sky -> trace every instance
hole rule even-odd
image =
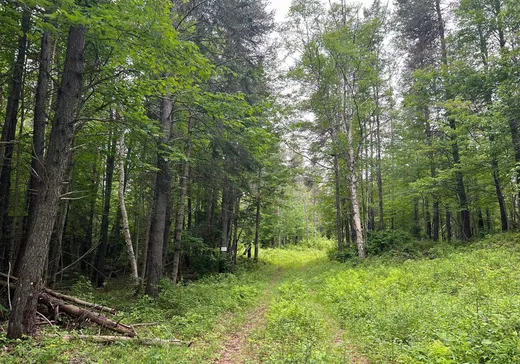
[[[284,20],[284,18],[288,11],[292,0],[270,0],[270,5],[268,8],[271,10],[275,10],[276,14],[275,15],[275,19],[278,23]],[[374,1],[372,0],[356,0],[351,2],[362,3],[363,5],[368,6]]]
[[[283,20],[289,9],[292,0],[270,0],[270,4],[269,9],[274,9],[275,11],[275,20],[278,22],[284,21]]]

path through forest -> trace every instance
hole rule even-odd
[[[291,362],[313,359],[326,363],[369,363],[348,340],[347,334],[341,327],[338,321],[320,297],[319,284],[319,276],[327,271],[330,263],[319,255],[310,260],[302,255],[301,260],[287,262],[281,261],[277,262],[277,269],[272,272],[271,283],[262,294],[259,303],[250,312],[242,326],[230,328],[229,333],[223,340],[222,349],[213,360],[215,364],[280,362],[280,360]]]

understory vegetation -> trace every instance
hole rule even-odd
[[[18,341],[2,338],[4,347],[0,360],[12,362],[156,362],[197,363],[212,362],[221,356],[232,333],[239,333],[242,326],[253,325],[237,360],[241,362],[287,363],[346,363],[355,362],[386,363],[511,363],[520,361],[520,269],[517,263],[520,257],[520,238],[513,233],[489,237],[472,245],[427,247],[423,254],[412,259],[395,249],[363,260],[352,258],[343,263],[328,259],[325,249],[297,247],[263,251],[258,265],[239,259],[237,274],[209,275],[198,281],[174,288],[166,279],[162,282],[160,300],[153,300],[146,296],[135,299],[121,282],[114,281],[102,290],[92,288],[88,279],[79,280],[71,290],[77,296],[116,307],[121,311],[116,318],[127,324],[154,323],[149,326],[135,326],[141,336],[168,339],[175,337],[183,341],[182,345],[166,345],[144,346],[137,343],[95,344],[79,341],[66,341],[59,337],[62,331],[45,325],[41,339]],[[99,329],[86,326],[80,328],[79,333],[99,333]]]

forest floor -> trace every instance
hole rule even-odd
[[[498,235],[464,248],[441,245],[429,250],[422,258],[410,259],[408,249],[405,255],[398,252],[360,262],[355,260],[345,263],[329,261],[324,251],[303,249],[262,250],[259,264],[243,262],[237,273],[209,276],[199,281],[176,287],[164,282],[160,299],[156,301],[146,297],[135,298],[122,282],[114,282],[101,291],[92,289],[87,280],[79,280],[69,293],[120,309],[121,313],[115,318],[126,324],[151,323],[137,328],[140,336],[167,339],[177,338],[193,345],[163,345],[149,346],[128,342],[106,345],[60,339],[66,332],[55,327],[43,326],[40,339],[13,342],[0,335],[0,362],[115,363],[173,362],[178,363],[452,363],[507,363],[520,362],[520,235]],[[75,328],[82,334],[106,334],[94,326],[84,325]]]

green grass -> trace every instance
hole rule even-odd
[[[161,346],[141,346],[131,343],[108,345],[98,345],[82,342],[66,342],[59,339],[26,340],[14,343],[0,336],[3,345],[12,348],[0,354],[0,362],[68,362],[73,359],[89,362],[136,362],[211,363],[226,344],[228,337],[246,324],[261,301],[266,304],[265,316],[253,329],[241,356],[247,362],[280,363],[349,363],[356,359],[368,359],[373,363],[520,363],[520,235],[498,235],[468,247],[435,247],[435,254],[426,254],[427,258],[413,260],[394,255],[369,258],[363,262],[355,260],[345,263],[329,261],[324,250],[292,249],[261,251],[262,260],[254,270],[245,265],[236,276],[228,274],[208,277],[184,287],[172,287],[165,281],[161,298],[155,301],[145,297],[134,299],[125,288],[108,287],[106,291],[91,290],[87,282],[80,281],[73,289],[74,293],[122,309],[120,316],[124,323],[155,322],[159,325],[139,329],[142,336],[168,339],[173,337],[194,342],[193,347]],[[98,333],[96,328],[83,328],[83,333]],[[45,332],[54,333],[54,329],[46,327]]]
[[[275,264],[290,262],[294,272],[285,285],[281,286],[269,309],[267,325],[258,333],[258,352],[263,361],[276,363],[321,362],[326,363],[351,362],[354,357],[368,359],[373,363],[509,363],[520,362],[520,264],[520,237],[512,234],[495,236],[468,247],[437,246],[428,250],[427,258],[410,261],[396,254],[371,258],[362,263],[356,260],[343,264],[323,260],[313,252],[291,251],[273,252],[265,258]],[[331,340],[335,329],[338,334],[344,332],[344,339],[335,345]]]
[[[397,263],[381,258],[370,259],[365,263],[329,273],[325,278],[321,292],[345,329],[359,348],[370,357],[371,361],[385,363],[391,362],[404,363],[426,362],[431,363],[505,363],[520,362],[520,342],[518,335],[520,328],[520,253],[517,245],[518,237],[510,235],[490,239],[470,248],[459,249],[438,259],[410,261]]]

